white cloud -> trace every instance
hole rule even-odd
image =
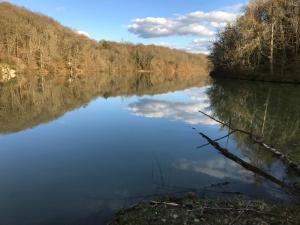
[[[90,38],[91,37],[89,33],[84,31],[77,31],[78,34],[83,35]]]
[[[224,27],[228,23],[232,22],[236,19],[238,14],[233,13],[224,11],[213,11],[209,12],[198,11],[182,15],[177,15],[173,18],[155,17],[150,17],[134,19],[132,24],[128,26],[128,30],[133,33],[140,37],[145,38],[161,37],[172,36],[193,35],[201,37],[210,37],[214,36],[216,32],[216,28]]]
[[[185,48],[186,51],[194,53],[200,53],[209,54],[209,49],[211,45],[212,42],[207,38],[198,38],[200,39],[195,39],[188,45]]]
[[[223,11],[213,11],[209,12],[198,11],[187,14],[179,18],[183,21],[193,22],[197,23],[202,22],[209,22],[209,23],[213,22],[218,23],[231,22],[235,20],[237,15],[235,14]]]
[[[212,177],[223,179],[229,178],[231,179],[240,180],[244,182],[253,182],[253,177],[252,173],[246,170],[236,163],[232,161],[222,158],[217,158],[213,159],[204,161],[195,161],[184,159],[179,160],[175,163],[175,167],[180,170],[187,171],[193,171],[193,172],[206,174]]]
[[[209,54],[210,52],[211,41],[213,41],[217,32],[221,30],[229,23],[235,21],[238,16],[242,14],[242,10],[247,4],[237,4],[216,10],[207,12],[201,11],[197,11],[185,14],[177,14],[172,17],[147,17],[134,19],[131,24],[127,26],[128,31],[136,35],[141,38],[155,38],[159,37],[182,36],[195,36],[196,38],[186,46],[177,47],[171,44],[172,48],[182,49],[183,50],[194,53],[200,53]]]
[[[195,125],[199,124],[210,125],[214,125],[218,123],[201,114],[199,110],[209,113],[211,112],[208,109],[210,104],[208,97],[205,92],[207,88],[197,88],[186,91],[187,95],[191,98],[192,101],[179,102],[175,102],[163,100],[147,99],[141,99],[134,103],[129,104],[129,109],[134,115],[149,118],[167,118],[173,120],[182,121],[188,124]]]

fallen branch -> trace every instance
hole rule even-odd
[[[251,171],[265,178],[282,187],[290,189],[291,187],[286,184],[280,180],[256,167],[252,165],[241,159],[235,155],[230,152],[226,149],[220,146],[219,143],[214,141],[204,134],[203,133],[199,133],[202,137],[206,139],[211,145],[223,155],[227,158],[231,159],[232,160],[240,165],[246,169]]]
[[[291,160],[279,150],[274,148],[267,144],[263,142],[263,140],[257,136],[250,132],[240,129],[238,129],[231,127],[231,125],[217,119],[201,111],[199,111],[199,112],[213,120],[227,127],[231,130],[232,130],[229,134],[219,139],[215,139],[215,141],[216,141],[220,140],[229,136],[233,133],[238,132],[243,133],[249,136],[254,143],[258,144],[264,148],[269,151],[275,156],[290,167],[290,168],[298,174],[300,174],[300,165],[297,164]],[[207,144],[205,145],[197,147],[199,148],[203,147],[207,145],[209,144]]]
[[[245,134],[253,136],[254,135],[250,132],[244,130],[233,128],[231,125],[217,119],[208,114],[204,113],[206,112],[199,111],[199,112],[213,120],[221,124],[226,127],[227,127],[231,130],[236,132],[240,132]]]
[[[151,201],[152,204],[161,204],[169,206],[176,207],[181,206],[179,204],[171,202],[170,203],[168,202],[163,202]]]
[[[264,148],[269,150],[269,151],[273,153],[273,155],[277,156],[279,158],[284,162],[289,165],[290,168],[294,170],[297,174],[300,174],[300,165],[299,165],[295,163],[291,160],[285,155],[276,149],[262,142],[259,144],[264,147]]]
[[[237,132],[237,131],[234,130],[234,131],[229,132],[228,134],[219,138],[213,140],[215,141],[219,141],[226,138],[231,136],[233,134]],[[209,143],[205,144],[202,145],[197,147],[197,149],[199,149],[207,146],[211,144]]]

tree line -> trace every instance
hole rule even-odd
[[[211,58],[214,65],[214,70],[213,75],[218,76],[235,76],[244,78],[270,80],[285,81],[300,81],[300,76],[298,72],[300,67],[300,0],[251,0],[249,4],[244,10],[242,15],[232,24],[228,24],[224,31],[219,33],[217,39],[212,48]]]
[[[128,43],[120,43],[105,41],[97,41],[80,34],[69,28],[64,27],[54,20],[46,16],[31,12],[24,8],[18,7],[9,3],[1,2],[0,7],[0,63],[8,65],[20,74],[34,75],[46,77],[53,76],[63,81],[66,77],[72,79],[84,76],[88,74],[102,72],[113,74],[119,74],[134,73],[138,71],[151,71],[155,73],[165,74],[203,74],[207,71],[206,67],[207,63],[206,57],[202,55],[191,54],[178,50],[172,50],[164,47],[139,45],[135,45]]]

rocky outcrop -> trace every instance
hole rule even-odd
[[[10,68],[11,67],[5,64],[0,64],[0,83],[4,83],[16,77],[16,72],[15,70]]]

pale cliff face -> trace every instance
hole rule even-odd
[[[3,83],[8,81],[16,77],[16,72],[15,70],[10,68],[9,66],[4,64],[0,64],[0,82]]]

